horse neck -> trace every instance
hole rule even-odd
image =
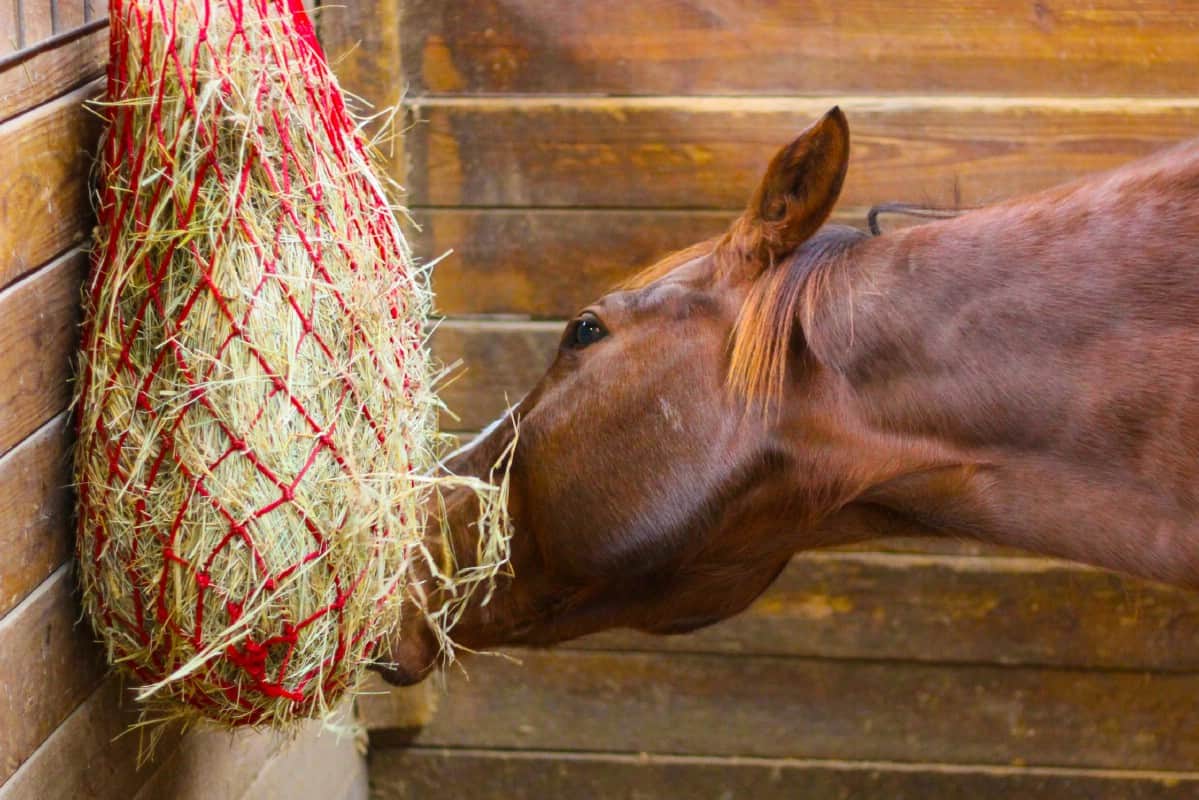
[[[862,242],[831,281],[806,336],[837,392],[841,416],[852,419],[859,456],[878,467],[855,495],[855,512],[865,503],[928,533],[954,533],[1181,584],[1199,584],[1199,409],[1193,367],[1199,363],[1199,334],[1191,320],[1199,304],[1199,170],[1194,159],[1174,173],[1130,170],[1033,198]]]

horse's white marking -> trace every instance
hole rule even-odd
[[[681,415],[665,397],[659,397],[659,404],[663,415],[669,423],[676,433],[684,433],[683,419]]]

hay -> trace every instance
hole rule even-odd
[[[430,301],[426,272],[415,264],[298,0],[113,0],[109,84],[101,109],[110,124],[103,145],[94,269],[84,291],[85,320],[78,392],[79,558],[84,605],[113,663],[138,683],[150,717],[283,727],[324,712],[356,686],[382,635],[397,624],[401,601],[437,594],[454,598],[433,620],[447,629],[474,586],[487,584],[507,557],[503,489],[481,482],[480,548],[467,571],[442,564],[421,542],[430,496],[445,479],[429,478],[437,459],[435,368],[424,344]],[[408,580],[419,561],[433,584],[419,587]]]

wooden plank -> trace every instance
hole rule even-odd
[[[563,322],[526,322],[514,323],[476,320],[442,321],[431,338],[433,354],[444,363],[452,364],[460,360],[463,366],[439,392],[452,414],[443,413],[442,427],[448,430],[480,430],[528,391],[545,372],[557,347],[563,328]]]
[[[35,45],[51,37],[55,32],[53,24],[54,19],[53,8],[54,0],[20,0],[17,6],[21,16],[21,26],[23,47],[27,48]]]
[[[138,712],[125,701],[127,696],[116,679],[109,679],[69,717],[0,789],[0,800],[41,800],[45,798],[91,798],[95,800],[128,800],[153,773],[154,762],[147,763],[139,769],[139,755],[149,744],[145,737],[128,729],[138,721]],[[178,745],[181,736],[175,727],[166,727],[154,749],[156,758],[167,758]]]
[[[758,601],[736,618],[685,636],[658,637],[624,631],[601,634],[569,644],[571,648],[957,662],[1159,670],[1199,671],[1199,595],[1047,559],[995,558],[850,552],[846,553],[810,553],[797,557]]]
[[[380,144],[395,164],[403,164],[402,139],[394,129],[388,129],[384,123],[393,119],[388,112],[398,107],[406,86],[400,50],[400,20],[402,0],[360,0],[352,4],[330,3],[321,7],[316,17],[321,40],[337,75],[339,84],[351,95],[351,105],[363,116],[382,115],[366,128],[372,136],[381,135],[387,140]]]
[[[17,0],[0,0],[0,57],[20,50],[22,46],[20,32],[19,10]]]
[[[97,686],[105,672],[102,656],[87,625],[76,625],[80,615],[74,595],[74,575],[69,567],[64,566],[0,622],[0,708],[0,782],[7,780],[18,768]]]
[[[87,264],[86,252],[76,251],[64,256],[45,269],[0,292],[0,449],[2,455],[65,408],[71,397],[70,377],[77,344],[80,313],[80,286]]]
[[[86,21],[85,0],[52,0],[52,7],[54,14],[54,33],[59,34],[68,33],[82,26]]]
[[[72,550],[74,537],[72,518],[74,500],[70,456],[72,437],[66,413],[53,419],[0,459],[0,538],[0,605],[0,619],[67,560]]]
[[[531,98],[417,99],[411,107],[416,123],[408,136],[412,205],[448,206],[742,208],[772,154],[830,106],[829,100],[808,98]],[[862,207],[886,200],[903,200],[945,206],[974,205],[1046,187],[1077,176],[1115,166],[1194,135],[1199,128],[1199,99],[923,98],[850,98],[841,103],[853,132],[853,154],[841,204]]]
[[[630,654],[534,651],[519,653],[520,665],[501,658],[475,659],[467,665],[468,677],[452,672],[448,692],[431,724],[415,733],[376,734],[383,743],[399,741],[422,746],[748,756],[771,758],[851,758],[864,760],[1179,770],[1192,769],[1199,758],[1199,705],[1195,704],[1196,675],[1068,670],[681,654]]]
[[[83,102],[95,95],[98,84],[92,83],[63,97],[0,125],[0,153],[4,153],[6,169],[0,173],[0,288],[67,250],[85,237],[93,222],[88,179],[101,128],[99,117],[84,108]]]
[[[723,232],[734,215],[726,212],[621,211],[617,210],[503,210],[437,209],[416,212],[415,219],[423,230],[411,238],[419,255],[428,260],[454,250],[432,270],[438,310],[446,314],[525,314],[535,317],[566,318],[620,281],[664,255]]]
[[[407,0],[404,22],[404,58],[419,93],[773,94],[952,93],[1090,95],[1193,95],[1199,18],[1193,6],[1134,0],[1057,0],[1052,3],[1030,3],[1019,0],[746,0],[651,0],[635,3],[589,2],[547,3],[536,0],[475,0],[450,4],[435,0]]]
[[[0,71],[0,123],[5,121],[36,106],[97,78],[102,72],[107,59],[108,30],[102,27],[69,40],[48,50],[36,51]],[[21,165],[14,161],[8,165],[10,169]]]
[[[624,755],[604,753],[520,752],[426,748],[375,748],[371,755],[372,800],[445,797],[476,797],[484,786],[487,796],[515,800],[539,800],[558,797],[623,798],[630,800],[726,800],[733,797],[760,800],[845,800],[849,798],[920,798],[924,800],[1011,800],[1060,800],[1064,798],[1087,798],[1091,800],[1177,800],[1199,797],[1199,773],[1026,769],[946,765],[669,756],[654,754]]]

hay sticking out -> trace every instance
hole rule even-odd
[[[446,631],[475,587],[488,584],[507,558],[506,490],[483,482],[470,484],[481,495],[480,548],[466,569],[445,569],[421,543],[424,524],[444,479],[429,478],[439,455],[433,365],[424,342],[431,301],[425,272],[416,266],[298,0],[113,0],[109,86],[102,108],[111,125],[102,146],[100,214],[92,276],[84,291],[85,320],[78,399],[79,556],[85,606],[113,662],[141,685],[149,716],[283,727],[325,712],[358,682],[382,635],[398,623],[402,600],[438,593],[456,599],[434,616]],[[437,586],[410,585],[417,561]]]

